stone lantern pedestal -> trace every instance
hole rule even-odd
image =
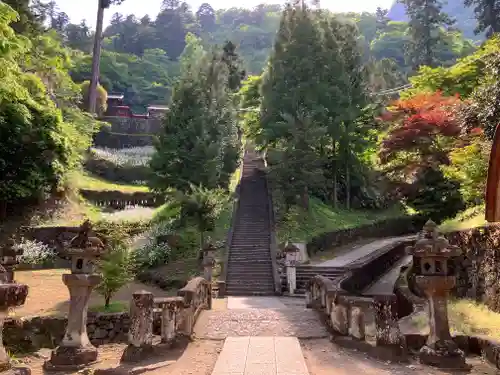
[[[71,245],[77,245],[82,247],[73,247],[66,251],[66,255],[72,258],[72,274],[63,274],[62,279],[64,283],[68,288],[70,296],[70,302],[68,320],[65,334],[61,343],[52,353],[50,360],[43,365],[47,371],[65,371],[82,369],[97,360],[98,351],[90,342],[87,332],[87,321],[88,303],[93,289],[100,283],[101,279],[99,275],[94,274],[94,266],[96,261],[104,252],[104,245],[97,237],[87,237],[90,230],[90,223],[86,222],[82,227],[80,234],[71,241]]]
[[[450,245],[446,238],[438,233],[436,223],[428,221],[419,235],[414,247],[408,249],[413,258],[416,275],[415,281],[418,288],[426,295],[428,302],[430,332],[426,343],[419,353],[420,361],[425,364],[446,369],[467,370],[471,367],[466,364],[464,352],[460,350],[451,337],[449,326],[447,306],[449,292],[454,288],[456,281],[453,264],[453,258],[461,255],[461,249],[455,246]]]

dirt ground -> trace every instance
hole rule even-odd
[[[131,365],[124,364],[120,364],[120,358],[126,346],[125,344],[120,344],[104,345],[99,348],[99,362],[91,367],[95,370],[94,375],[124,375],[128,374],[132,375],[136,374],[153,375],[211,375],[217,359],[223,345],[223,341],[198,340],[188,343],[181,343],[177,346],[140,363]],[[20,366],[25,365],[32,369],[32,375],[45,375],[43,368],[44,361],[50,357],[50,350],[42,350],[35,355],[19,358]],[[82,372],[57,372],[58,375],[71,375],[82,374]]]
[[[418,363],[400,364],[375,360],[370,358],[364,353],[341,348],[331,342],[327,339],[315,339],[313,340],[301,340],[301,344],[306,362],[310,375],[350,375],[354,374],[375,375],[406,375],[410,374],[427,375],[442,375],[446,374],[450,375],[455,373],[444,372],[421,365]],[[468,363],[473,365],[473,370],[468,374],[475,375],[498,375],[497,370],[485,363],[479,358],[467,358]],[[463,372],[459,372],[456,374],[463,374]]]
[[[62,269],[53,269],[49,270],[19,271],[15,272],[15,280],[20,283],[29,285],[29,291],[26,303],[22,306],[13,310],[11,314],[15,316],[56,315],[65,315],[68,313],[69,301],[69,293],[67,288],[62,281],[62,274],[70,271]],[[152,292],[157,297],[163,297],[172,295],[173,294],[156,287],[136,282],[132,282],[119,290],[112,300],[127,303],[130,301],[132,295],[135,291],[144,290]],[[97,292],[93,292],[89,306],[104,306],[104,300]]]

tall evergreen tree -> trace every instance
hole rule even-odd
[[[320,141],[325,126],[318,122],[318,102],[322,94],[318,89],[321,78],[318,71],[316,58],[320,57],[322,53],[321,38],[314,15],[303,2],[286,5],[283,13],[273,52],[270,58],[269,67],[263,78],[262,87],[261,122],[264,145],[273,148],[278,159],[275,170],[279,182],[287,192],[301,198],[301,204],[307,205],[309,193],[308,189],[322,177],[317,161],[308,156]],[[300,166],[301,171],[295,170],[292,176],[283,170],[283,166],[293,166]],[[292,160],[303,160],[298,164]]]
[[[451,26],[454,22],[447,14],[442,11],[442,0],[397,0],[406,6],[406,12],[409,18],[409,29],[411,36],[411,42],[408,47],[408,53],[415,69],[422,65],[433,66],[436,62],[436,48],[440,39],[440,28],[444,26]]]
[[[477,26],[475,30],[476,35],[483,32],[489,37],[494,33],[500,32],[500,0],[464,0],[465,6],[470,7],[474,7],[474,11],[477,21]]]
[[[151,162],[151,166],[154,174],[150,182],[152,189],[159,192],[165,192],[172,188],[188,193],[191,185],[195,185],[210,189],[219,187],[228,188],[232,172],[236,169],[239,151],[234,108],[228,85],[228,76],[227,67],[221,61],[220,54],[206,54],[197,64],[192,64],[188,70],[184,70],[181,78],[175,86],[169,111],[164,122],[164,127]]]
[[[241,87],[241,83],[245,77],[246,73],[242,67],[243,63],[236,51],[236,47],[231,41],[227,41],[223,47],[222,62],[226,64],[229,73],[228,82],[229,89],[233,92],[238,91]]]

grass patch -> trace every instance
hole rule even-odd
[[[476,335],[483,335],[495,340],[500,340],[500,313],[496,313],[490,310],[483,304],[467,299],[461,299],[459,300],[452,300],[448,302],[449,319],[451,332],[455,334]],[[427,310],[415,316],[412,320],[412,325],[420,331],[424,332],[428,330],[428,319]]]
[[[385,219],[401,217],[409,215],[404,209],[395,207],[385,210],[373,210],[369,211],[357,210],[334,209],[316,198],[311,198],[309,210],[305,213],[302,209],[295,207],[288,212],[283,220],[278,224],[277,233],[279,242],[292,241],[303,241],[308,242],[313,238],[324,233],[336,230],[352,228],[377,222]]]
[[[129,308],[128,303],[120,301],[116,301],[114,302],[110,302],[109,306],[99,305],[94,305],[89,307],[89,311],[91,312],[102,313],[118,313],[128,311]]]
[[[444,221],[440,226],[440,231],[447,232],[470,229],[488,224],[485,219],[485,205],[480,205],[478,206],[472,207],[458,214],[455,218]]]
[[[134,185],[120,184],[111,182],[98,177],[96,177],[84,172],[79,172],[81,173],[76,173],[71,177],[70,181],[75,188],[80,189],[84,189],[98,191],[120,191],[125,193],[130,192],[148,192],[149,188],[146,186]]]

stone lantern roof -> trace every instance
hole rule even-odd
[[[430,219],[424,226],[422,231],[418,234],[417,240],[414,246],[408,248],[408,254],[417,257],[434,257],[449,258],[459,256],[461,253],[461,249],[457,246],[451,245],[447,239],[438,231],[437,224]]]

